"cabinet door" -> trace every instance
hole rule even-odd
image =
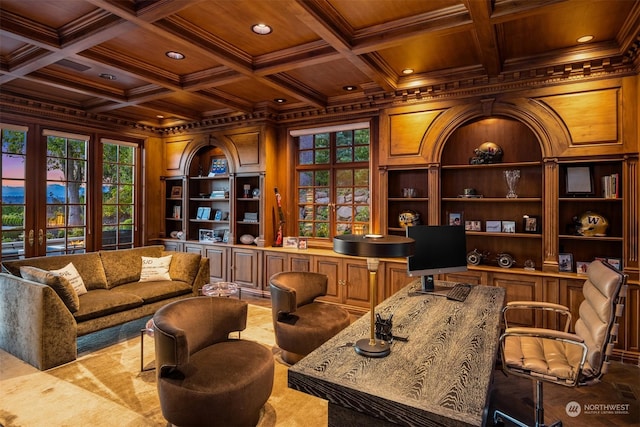
[[[265,251],[263,255],[264,274],[263,281],[266,290],[269,286],[269,280],[273,275],[287,270],[287,254],[282,252],[271,252]]]
[[[209,259],[210,271],[210,282],[224,281],[228,281],[229,274],[228,273],[228,259],[229,249],[227,248],[216,246],[206,246],[204,250],[204,256]]]
[[[166,251],[171,251],[182,252],[184,247],[184,243],[180,241],[173,241],[163,240],[162,243],[163,244]]]
[[[194,253],[202,255],[203,251],[203,245],[186,242],[184,245],[184,252],[190,253]]]
[[[232,251],[232,280],[239,285],[257,289],[260,285],[260,281],[258,275],[259,268],[258,270],[259,259],[257,251],[246,249],[240,249],[234,248]]]
[[[343,263],[343,280],[347,281],[343,289],[342,303],[353,306],[369,308],[371,296],[369,286],[369,273],[367,267],[366,261],[355,260],[351,259],[345,259]],[[382,296],[384,277],[383,271],[378,271],[377,302],[381,300]]]
[[[306,272],[311,271],[311,257],[308,255],[288,254],[288,266],[290,271]]]
[[[416,280],[416,278],[407,275],[407,266],[405,262],[384,262],[385,269],[384,292],[385,299],[389,297],[405,287],[410,283]],[[383,286],[379,281],[379,287]]]
[[[327,295],[321,299],[329,302],[342,303],[341,299],[342,289],[345,285],[345,283],[341,273],[342,266],[342,262],[340,258],[320,257],[314,257],[314,271],[327,275],[328,279]]]
[[[515,301],[541,301],[541,295],[542,279],[538,277],[496,273],[492,275],[490,285],[497,286],[504,288],[506,292],[506,302]],[[526,310],[515,310],[511,312],[509,319],[510,325],[529,326],[542,326],[542,315],[539,313],[535,313],[531,310]]]

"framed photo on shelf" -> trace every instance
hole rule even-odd
[[[486,221],[485,230],[487,232],[493,232],[498,233],[502,231],[502,221],[498,220],[488,220]]]
[[[539,233],[540,231],[539,217],[535,216],[525,215],[523,218],[523,231],[526,233]]]
[[[465,230],[468,231],[481,231],[481,221],[477,220],[466,220],[465,223]]]
[[[301,250],[306,250],[308,247],[308,239],[304,237],[300,237],[299,239],[298,237],[298,249]]]
[[[591,262],[580,261],[576,261],[576,273],[578,274],[585,275],[587,274],[587,270],[590,263]]]
[[[590,195],[594,193],[593,184],[593,178],[591,168],[587,166],[573,166],[566,168],[566,191],[567,195]]]
[[[204,243],[212,243],[216,241],[215,238],[214,230],[208,229],[200,229],[199,232],[199,242]]]
[[[220,210],[216,210],[214,216],[214,220],[217,221],[221,221],[222,219],[222,211]]]
[[[287,248],[293,248],[297,249],[298,247],[298,238],[296,237],[285,237],[283,244],[284,247]]]
[[[562,272],[573,272],[573,254],[569,253],[561,253],[558,255],[558,259],[559,271]]]
[[[196,217],[196,219],[203,220],[209,220],[210,218],[211,208],[209,207],[198,207]]]
[[[211,162],[210,170],[208,176],[213,177],[217,175],[224,175],[228,173],[227,168],[227,160],[220,158],[212,157]]]
[[[448,224],[457,226],[458,225],[462,225],[463,218],[462,217],[462,213],[457,212],[453,212],[448,214]]]
[[[502,221],[502,232],[505,233],[515,233],[515,229],[516,225],[515,221]]]
[[[223,235],[222,242],[227,243],[229,242],[230,238],[230,231],[227,229],[225,229]]]
[[[612,266],[618,270],[621,271],[622,269],[622,263],[620,258],[607,258],[607,262]]]
[[[172,186],[171,191],[171,198],[181,198],[182,196],[182,186]]]

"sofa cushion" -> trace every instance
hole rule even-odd
[[[12,274],[16,276],[20,276],[20,266],[32,266],[48,271],[60,269],[72,262],[82,278],[87,290],[100,289],[107,289],[107,280],[99,252],[91,252],[82,254],[74,254],[28,258],[20,260],[3,261],[3,266]]]
[[[160,257],[164,248],[162,245],[155,245],[128,249],[109,251],[102,250],[99,252],[107,279],[108,289],[127,283],[136,282],[140,279],[141,267],[141,256],[156,257]]]
[[[73,313],[79,310],[79,297],[69,280],[62,276],[51,272],[34,267],[28,266],[22,266],[20,269],[20,274],[24,279],[47,285],[54,289],[55,291],[67,307]]]
[[[143,305],[143,300],[135,295],[127,293],[116,292],[100,289],[90,291],[83,295],[79,296],[80,304],[80,308],[73,315],[78,322],[84,321],[135,308]]]
[[[169,271],[172,280],[184,281],[192,286],[198,273],[201,259],[201,255],[197,253],[181,252],[163,251],[162,256],[169,255],[169,254],[173,255]]]
[[[165,280],[173,280],[169,273],[169,268],[171,263],[172,255],[166,255],[168,256],[156,257],[151,257],[141,256],[141,272],[139,282],[151,282]]]
[[[191,285],[181,281],[171,280],[166,281],[142,282],[134,282],[118,286],[110,291],[114,293],[124,293],[133,295],[143,300],[145,304],[147,304],[185,294],[192,292]]]
[[[71,284],[73,288],[78,296],[85,294],[87,291],[83,280],[73,263],[70,263],[60,269],[50,271],[67,279]]]

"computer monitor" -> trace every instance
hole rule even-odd
[[[466,251],[466,237],[464,227],[445,225],[437,226],[420,225],[406,227],[406,236],[415,239],[415,254],[407,258],[408,276],[421,276],[422,292],[431,292],[435,290],[433,275],[447,273],[467,271]]]

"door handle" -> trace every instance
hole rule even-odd
[[[31,229],[28,234],[28,240],[29,246],[31,246],[32,247],[34,243],[34,231],[35,230]]]
[[[39,229],[38,236],[39,245],[41,245],[42,247],[44,240],[44,233],[42,229]]]

